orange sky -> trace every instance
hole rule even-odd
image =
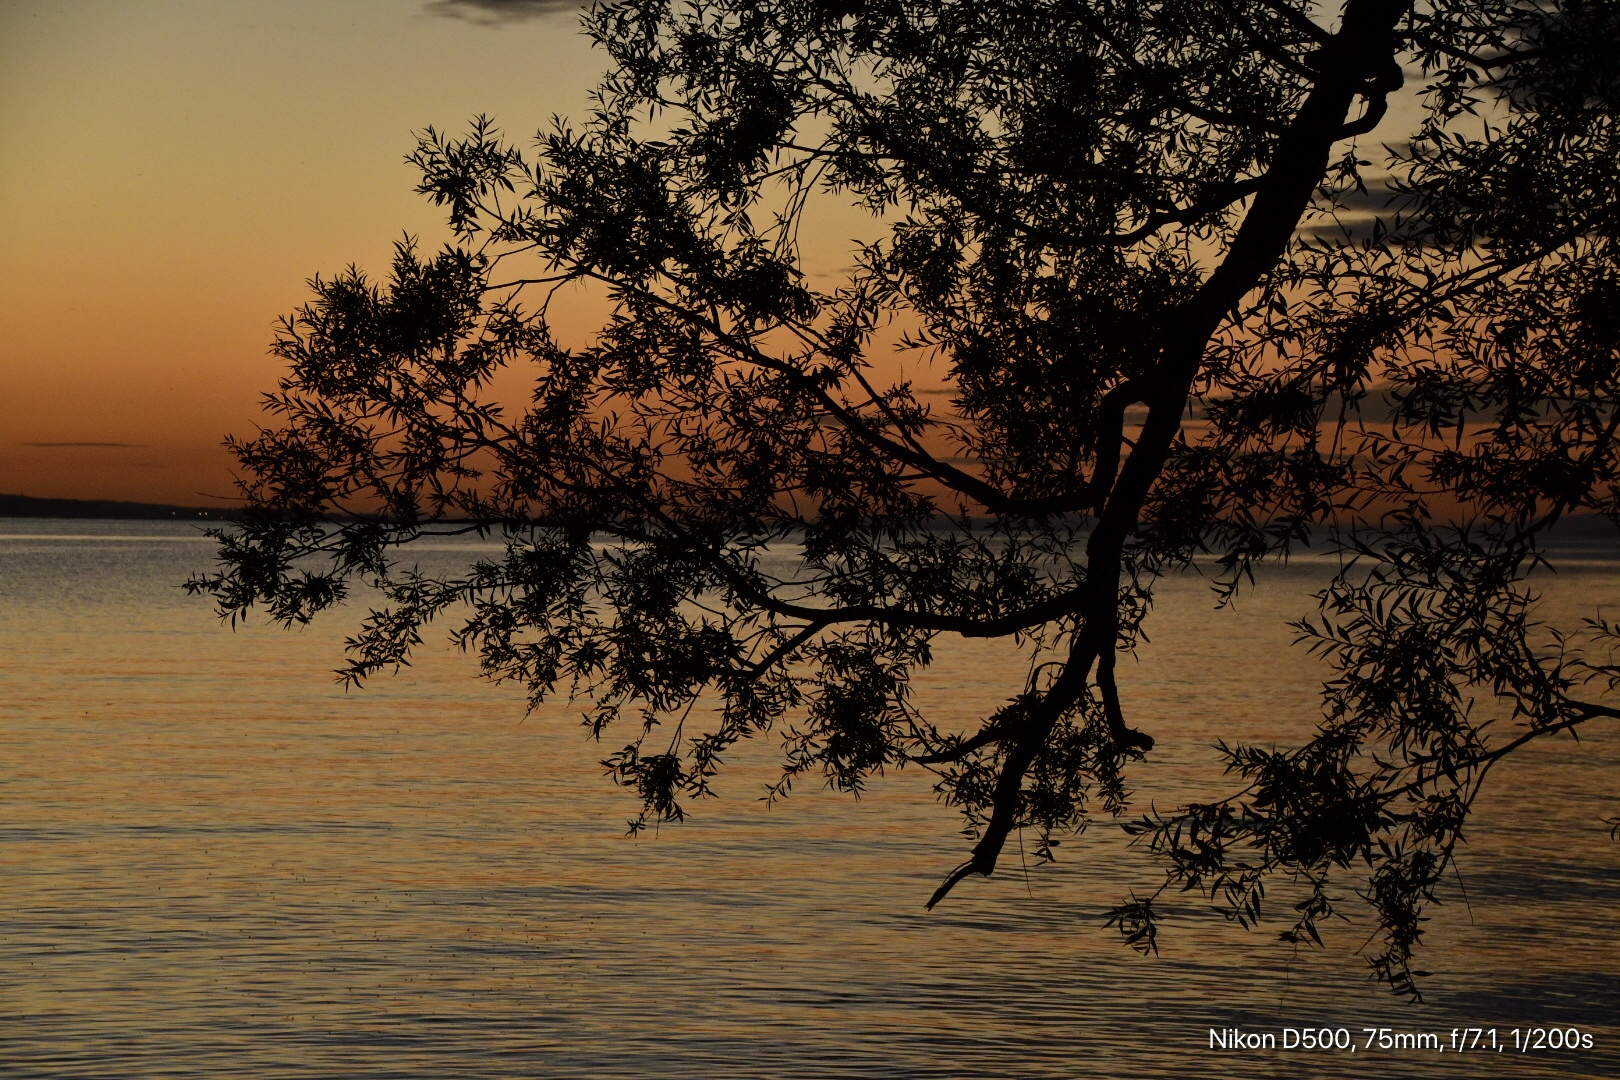
[[[274,322],[304,298],[304,279],[355,262],[380,272],[402,230],[440,237],[439,216],[412,192],[414,173],[402,160],[413,145],[412,130],[429,124],[458,131],[475,112],[489,112],[508,133],[527,139],[554,113],[580,113],[603,60],[579,35],[571,12],[497,20],[480,5],[404,0],[159,0],[58,3],[0,0],[0,413],[0,493],[209,504],[231,495],[229,460],[217,444],[226,432],[252,431],[260,393],[273,387],[278,366],[266,353]]]
[[[0,0],[0,449],[0,493],[213,505],[233,495],[223,435],[254,431],[260,394],[274,387],[279,364],[267,355],[275,321],[306,298],[305,279],[356,263],[376,274],[386,270],[393,242],[407,229],[434,246],[445,235],[440,214],[412,191],[417,176],[404,160],[420,127],[460,132],[473,114],[486,113],[523,144],[555,114],[581,116],[606,59],[581,36],[571,0],[82,0]],[[871,222],[849,207],[836,207],[805,242],[814,277],[848,263],[854,235],[871,232]],[[926,383],[938,381],[908,359],[897,367]],[[564,332],[589,327],[561,313]]]

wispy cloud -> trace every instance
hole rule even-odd
[[[432,0],[425,6],[432,14],[475,22],[483,25],[492,26],[540,18],[558,14],[579,11],[586,6],[585,0]]]
[[[65,441],[63,442],[25,442],[18,445],[36,448],[142,448],[147,444],[138,444],[122,442],[80,441]]]

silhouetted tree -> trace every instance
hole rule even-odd
[[[291,370],[268,403],[277,427],[233,443],[252,513],[220,536],[223,572],[194,582],[232,616],[260,606],[285,623],[306,621],[362,580],[388,597],[352,641],[344,677],[355,682],[404,662],[429,619],[456,612],[453,638],[540,703],[563,691],[588,699],[593,733],[626,740],[607,765],[643,798],[642,823],[680,818],[737,742],[772,730],[786,745],[778,796],[804,775],[853,792],[886,767],[930,769],[977,841],[929,905],[970,874],[990,875],[1012,831],[1028,829],[1047,858],[1053,837],[1125,809],[1124,767],[1154,744],[1120,709],[1115,658],[1137,643],[1158,576],[1213,564],[1223,599],[1293,546],[1314,541],[1351,555],[1298,632],[1328,664],[1324,716],[1300,748],[1220,747],[1244,793],[1131,825],[1166,862],[1166,887],[1198,889],[1247,924],[1274,877],[1305,885],[1284,938],[1308,942],[1339,906],[1329,882],[1353,872],[1381,929],[1375,973],[1410,994],[1421,922],[1487,771],[1517,747],[1616,712],[1615,627],[1595,620],[1560,636],[1537,624],[1525,582],[1552,522],[1577,511],[1616,517],[1620,312],[1617,6],[1588,0],[999,0],[713,3],[598,2],[584,24],[611,62],[588,119],[543,134],[531,161],[480,118],[463,138],[426,131],[412,159],[455,239],[433,256],[401,243],[389,276],[319,278],[274,345]],[[1030,658],[1024,689],[967,732],[936,727],[907,694],[937,635],[1014,638]],[[422,535],[474,528],[506,537],[506,555],[447,581],[410,569],[395,550]],[[547,309],[580,282],[607,306],[600,332],[582,348],[559,345]],[[852,205],[869,231],[838,275],[818,274],[799,254],[806,231],[848,230]],[[1128,941],[1153,947],[1152,897],[1113,912]],[[532,378],[532,401],[499,403],[489,381],[516,364]],[[933,400],[896,376],[896,347],[948,388]]]

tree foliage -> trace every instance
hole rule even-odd
[[[1519,746],[1615,713],[1614,626],[1540,627],[1526,582],[1553,522],[1575,512],[1619,517],[1620,276],[1617,7],[1597,0],[996,0],[909,0],[661,3],[602,0],[584,19],[610,68],[582,122],[558,121],[525,153],[480,118],[462,137],[427,130],[412,158],[455,238],[435,254],[401,242],[388,275],[319,278],[274,343],[289,372],[267,404],[275,426],[233,443],[250,512],[220,536],[222,571],[192,583],[233,616],[259,606],[284,623],[305,622],[363,582],[388,598],[351,642],[344,678],[356,682],[406,661],[428,621],[445,614],[490,677],[520,681],[535,705],[566,693],[585,701],[613,776],[643,798],[641,823],[679,819],[739,741],[774,732],[786,750],[777,796],[802,777],[855,792],[886,768],[928,768],[975,841],[929,905],[971,873],[989,875],[1012,832],[1027,829],[1047,856],[1054,837],[1126,809],[1125,770],[1154,743],[1120,708],[1115,659],[1138,642],[1157,578],[1211,565],[1224,598],[1301,543],[1329,544],[1346,557],[1299,636],[1329,667],[1319,725],[1299,748],[1220,747],[1243,792],[1132,824],[1167,867],[1164,888],[1200,890],[1248,923],[1269,880],[1306,886],[1286,938],[1308,942],[1343,905],[1332,884],[1355,876],[1381,932],[1371,965],[1397,989],[1414,994],[1413,949],[1486,772]],[[937,727],[907,693],[938,635],[1014,638],[1030,661],[1023,690],[968,731]],[[505,554],[451,580],[422,575],[398,551],[419,536],[471,528],[505,537]],[[583,285],[607,301],[605,321],[586,345],[560,344],[548,312]],[[848,221],[853,206],[868,230],[836,275],[806,260],[803,244]],[[1113,913],[1131,943],[1151,948],[1156,928],[1152,896]],[[491,380],[514,367],[533,385],[528,401],[500,401]],[[899,379],[896,355],[945,389]]]

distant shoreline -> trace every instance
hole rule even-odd
[[[22,495],[0,494],[0,518],[47,518],[149,520],[192,520],[227,521],[236,519],[240,512],[234,508],[214,509],[122,501],[36,498]]]
[[[210,521],[238,521],[242,514],[242,507],[206,508],[112,500],[86,500],[39,498],[14,494],[0,494],[0,518]],[[1612,543],[1614,523],[1597,514],[1566,515],[1555,527],[1553,534],[1564,541]],[[433,523],[437,525],[462,524],[466,522],[445,519]],[[354,519],[327,517],[328,521]]]

